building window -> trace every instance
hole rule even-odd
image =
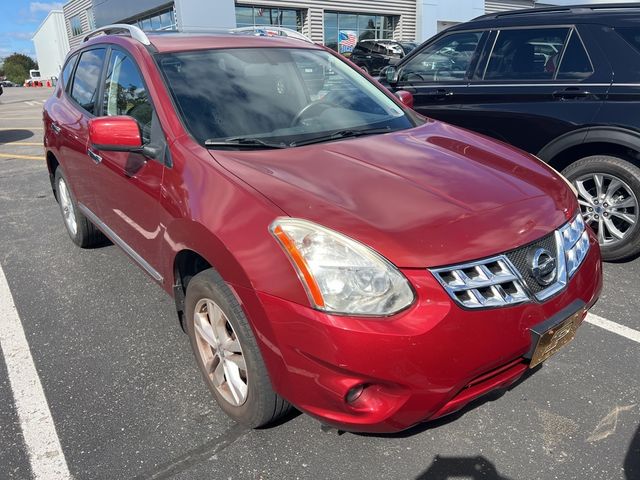
[[[133,22],[135,24],[144,31],[165,30],[176,30],[175,14],[173,8],[168,9],[168,10],[157,12],[152,15],[140,18]]]
[[[248,6],[236,5],[236,21],[237,27],[260,26],[277,26],[287,28],[301,32],[304,21],[304,16],[302,10],[291,9]]]
[[[90,32],[91,31],[95,30],[95,24],[93,12],[93,8],[87,8],[86,13],[87,21]]]
[[[70,18],[70,22],[71,32],[74,37],[83,33],[80,15],[76,15]]]
[[[353,49],[358,41],[366,39],[392,39],[399,22],[399,16],[389,16],[360,13],[325,12],[324,17],[324,41],[325,45],[341,53],[350,53]]]

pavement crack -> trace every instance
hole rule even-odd
[[[224,450],[251,431],[251,430],[241,425],[237,424],[229,429],[221,435],[210,441],[177,457],[170,461],[160,465],[151,471],[134,477],[134,480],[151,479],[165,479],[170,478],[182,472],[203,461]]]

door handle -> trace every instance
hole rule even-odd
[[[582,89],[578,87],[570,87],[565,89],[556,91],[552,93],[553,98],[558,99],[572,99],[585,98],[591,95],[589,91]]]
[[[444,99],[448,97],[454,96],[454,92],[450,90],[444,89],[438,89],[427,93],[427,95],[434,99]]]
[[[56,124],[55,123],[51,123],[50,126],[52,131],[57,135],[61,132],[61,128]]]
[[[88,148],[87,151],[88,156],[97,164],[101,163],[103,158],[90,148]]]

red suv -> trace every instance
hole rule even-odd
[[[561,175],[534,157],[502,143],[420,116],[350,63],[325,48],[299,39],[239,34],[146,34],[134,27],[113,26],[92,35],[68,57],[54,96],[44,105],[45,143],[49,175],[70,237],[83,248],[111,239],[174,298],[181,325],[187,332],[204,379],[221,408],[233,418],[252,427],[264,425],[285,414],[292,404],[328,425],[355,431],[395,431],[450,413],[490,390],[507,387],[570,340],[602,289],[601,264],[597,240],[583,222],[574,191]]]

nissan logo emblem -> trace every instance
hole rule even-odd
[[[538,284],[542,286],[547,286],[553,283],[556,277],[557,267],[556,260],[550,251],[544,248],[537,248],[531,257],[531,274]]]

